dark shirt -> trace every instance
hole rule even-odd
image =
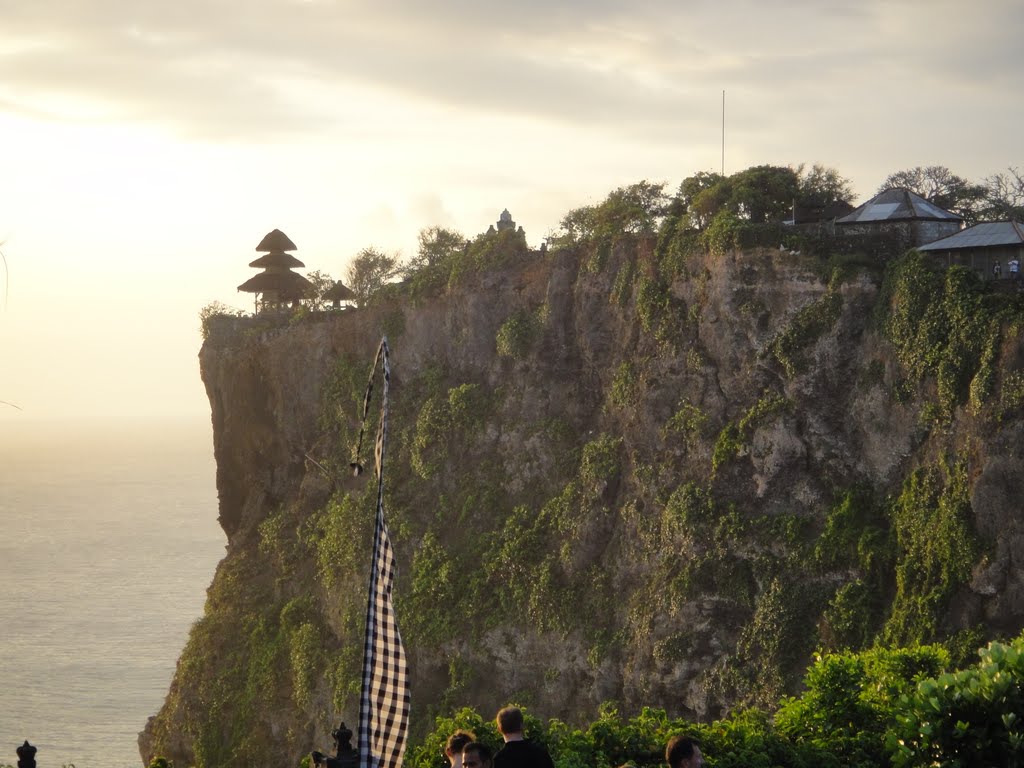
[[[553,768],[553,762],[547,750],[541,745],[528,740],[508,742],[498,751],[493,760],[493,768]]]

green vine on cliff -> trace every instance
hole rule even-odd
[[[783,367],[788,378],[792,378],[804,370],[806,363],[806,352],[812,344],[833,328],[840,315],[842,308],[842,298],[836,290],[829,289],[822,297],[798,311],[785,330],[780,333],[768,344],[766,352],[775,358]]]
[[[913,251],[893,263],[887,271],[880,306],[883,313],[881,327],[913,381],[918,384],[926,377],[934,377],[941,414],[948,419],[957,406],[967,403],[977,412],[987,405],[995,391],[995,370],[1004,322],[1015,316],[1013,300],[1004,296],[985,295],[983,284],[971,270],[956,265],[941,271],[920,252]]]
[[[453,451],[467,449],[466,441],[482,428],[490,408],[490,399],[478,384],[465,383],[450,389],[444,394],[433,395],[425,401],[417,417],[411,457],[412,468],[422,479],[430,479],[444,466]]]
[[[892,506],[891,515],[897,544],[896,593],[892,603],[890,616],[883,633],[884,641],[891,644],[935,641],[946,634],[939,621],[955,591],[969,579],[973,565],[980,553],[980,544],[971,526],[970,488],[965,460],[951,464],[946,461],[917,469],[906,480],[901,494]]]
[[[776,393],[766,392],[735,424],[729,423],[720,432],[713,450],[712,459],[712,475],[727,462],[737,457],[743,452],[756,429],[765,424],[780,414],[792,410],[793,404],[783,396]]]

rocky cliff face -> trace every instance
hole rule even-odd
[[[199,358],[212,409],[221,523],[230,541],[165,703],[139,739],[144,759],[160,753],[184,765],[286,765],[329,741],[332,724],[356,721],[361,627],[373,513],[372,488],[346,475],[359,402],[377,342],[387,332],[392,350],[392,423],[386,511],[401,565],[396,599],[412,667],[415,727],[422,732],[436,714],[467,704],[487,713],[514,699],[543,716],[579,720],[613,699],[627,712],[646,704],[705,719],[739,703],[770,705],[795,687],[814,649],[944,640],[955,650],[1024,625],[1024,536],[1021,531],[1024,359],[1016,297],[989,296],[963,276],[932,273],[916,260],[882,278],[880,270],[838,270],[824,277],[819,262],[773,250],[674,255],[648,241],[622,239],[612,248],[582,248],[506,259],[500,268],[468,270],[433,290],[407,286],[370,308],[298,317],[275,325],[264,319],[216,318]]]

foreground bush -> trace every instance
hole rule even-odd
[[[902,767],[934,766],[938,768],[957,768],[969,766],[1000,766],[1004,768],[1019,768],[1024,762],[1024,634],[1008,644],[992,643],[979,652],[980,660],[974,667],[923,681],[911,695],[903,698],[889,742],[895,765]]]
[[[993,643],[979,652],[981,660],[975,667],[948,673],[949,655],[941,645],[821,655],[805,676],[806,691],[799,697],[783,700],[774,716],[756,709],[743,710],[708,725],[669,718],[663,710],[645,708],[632,719],[622,719],[613,704],[603,704],[597,721],[578,729],[554,718],[546,723],[527,712],[526,735],[548,747],[557,768],[614,768],[628,764],[641,768],[663,765],[664,745],[671,736],[682,732],[700,740],[708,766],[716,768],[902,768],[989,766],[1024,768],[1024,635],[1008,644]],[[447,768],[442,746],[455,729],[467,729],[496,750],[502,743],[493,721],[467,707],[448,718],[437,718],[435,730],[405,755],[408,768]]]

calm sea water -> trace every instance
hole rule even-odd
[[[218,524],[210,427],[133,429],[116,433],[29,429],[0,422],[0,764],[18,762],[15,750],[26,738],[37,747],[39,768],[57,768],[73,762],[77,768],[135,768],[141,765],[136,736],[164,701],[177,659],[193,622],[201,616],[207,586],[224,551],[225,537]]]

